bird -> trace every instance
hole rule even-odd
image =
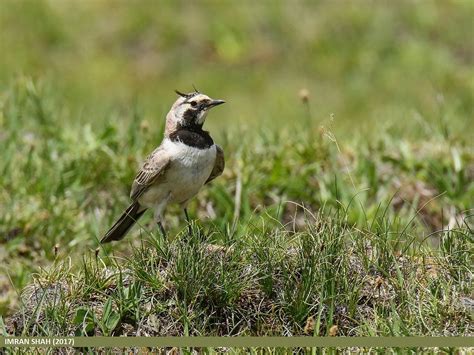
[[[214,142],[208,131],[202,129],[210,109],[225,103],[225,100],[213,99],[194,88],[194,92],[185,93],[175,90],[178,97],[172,106],[166,117],[164,136],[160,145],[147,157],[136,175],[132,185],[130,196],[131,203],[112,227],[108,230],[100,241],[101,244],[121,240],[140,217],[149,209],[154,209],[154,218],[163,236],[167,235],[163,225],[163,216],[166,206],[172,203],[180,205],[184,212],[190,234],[191,228],[187,207],[188,203],[200,190],[204,185],[209,183],[222,174],[225,166],[224,150]]]

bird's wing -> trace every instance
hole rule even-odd
[[[138,199],[148,188],[151,185],[157,182],[158,178],[163,175],[166,171],[170,164],[170,159],[168,153],[161,147],[159,147],[149,155],[143,164],[140,170],[136,176],[133,183],[130,195],[130,198],[134,201]]]
[[[206,182],[206,184],[210,182],[222,174],[223,171],[225,166],[224,152],[223,150],[220,146],[216,145],[216,158],[214,166],[212,171],[209,177]]]

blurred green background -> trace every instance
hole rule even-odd
[[[224,127],[234,130],[274,127],[276,123],[292,127],[307,116],[298,94],[303,87],[309,90],[312,118],[324,125],[331,121],[331,129],[339,133],[375,133],[385,130],[416,137],[429,133],[432,126],[440,126],[456,136],[472,137],[474,77],[474,1],[149,1],[49,0],[12,1],[0,0],[1,53],[0,58],[0,89],[4,92],[15,81],[27,77],[43,87],[55,91],[54,100],[60,103],[64,120],[77,123],[90,122],[101,125],[112,113],[129,112],[130,107],[138,108],[152,125],[160,124],[175,97],[173,90],[192,91],[192,84],[211,96],[228,100],[226,108],[212,115],[206,127],[222,131]],[[128,113],[115,116],[119,120],[132,120],[134,115]]]

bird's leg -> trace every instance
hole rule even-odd
[[[169,198],[169,193],[168,196],[157,204],[155,208],[155,211],[154,216],[163,238],[166,238],[166,232],[161,221],[162,221],[163,217],[163,213]]]
[[[166,239],[166,232],[161,221],[157,221],[157,224],[164,239],[165,237]]]
[[[184,212],[188,226],[188,231],[190,237],[192,234],[192,228],[191,223],[187,210],[186,206],[184,209]]]

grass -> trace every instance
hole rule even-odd
[[[349,5],[331,1],[245,5],[220,2],[185,4],[144,2],[145,7],[118,3],[112,11],[104,1],[85,1],[74,5],[56,1],[3,1],[0,15],[0,214],[0,331],[12,335],[364,335],[473,335],[473,251],[474,151],[472,140],[473,45],[465,37],[472,29],[472,1],[368,3]],[[172,89],[188,90],[193,82],[204,92],[229,102],[211,113],[206,126],[227,154],[224,174],[200,192],[190,206],[193,233],[189,236],[182,211],[171,207],[165,216],[169,239],[163,240],[148,213],[122,242],[100,247],[98,240],[128,204],[129,189],[139,163],[161,141],[164,116],[174,98]]]
[[[332,325],[337,325],[338,335],[434,335],[465,334],[471,332],[468,313],[462,305],[460,297],[469,292],[468,261],[465,257],[443,270],[447,260],[432,256],[429,266],[407,253],[404,257],[394,255],[386,240],[372,242],[378,235],[344,230],[340,225],[330,226],[315,234],[303,233],[289,237],[285,232],[258,235],[267,237],[266,246],[254,241],[214,250],[203,240],[194,235],[186,240],[176,240],[171,243],[160,240],[146,240],[118,265],[106,268],[102,257],[86,261],[80,272],[72,277],[69,263],[58,262],[52,270],[36,280],[37,285],[29,296],[29,311],[17,318],[23,333],[35,335],[55,334],[154,335],[195,335],[280,334],[289,335],[302,334],[327,335]],[[366,256],[366,248],[361,251],[355,246],[343,246],[356,243],[355,238],[366,238],[372,255]],[[443,241],[467,236],[461,231],[443,234]],[[466,253],[466,242],[456,246],[456,252]],[[350,240],[341,239],[340,232],[350,235]],[[427,321],[418,314],[426,315]]]
[[[8,129],[2,138],[2,181],[2,236],[8,257],[4,269],[17,290],[25,288],[16,308],[13,295],[3,303],[8,333],[31,335],[302,335],[472,335],[472,274],[473,236],[470,202],[474,199],[472,171],[474,156],[472,148],[461,140],[440,136],[415,144],[381,133],[381,140],[342,145],[328,129],[314,127],[311,122],[294,131],[265,131],[247,136],[248,141],[225,136],[219,139],[228,155],[228,164],[224,175],[199,195],[192,207],[193,233],[189,236],[180,211],[172,209],[166,220],[171,231],[169,239],[161,238],[149,216],[123,242],[98,248],[98,239],[127,203],[128,187],[140,158],[150,150],[162,131],[149,129],[138,112],[130,128],[107,123],[98,131],[87,126],[57,130],[55,107],[33,81],[19,81],[4,98],[2,119]],[[31,115],[38,118],[27,131],[22,118]]]
[[[115,258],[109,255],[87,255],[77,272],[72,272],[70,259],[57,259],[48,271],[42,272],[24,292],[24,309],[9,320],[12,333],[34,335],[301,335],[328,335],[332,332],[338,335],[472,335],[471,313],[463,300],[469,298],[472,287],[470,271],[472,248],[472,239],[467,230],[457,229],[441,233],[440,250],[426,251],[420,242],[413,243],[407,248],[393,246],[410,238],[401,234],[391,234],[388,226],[377,225],[371,230],[360,230],[340,223],[336,217],[314,216],[319,223],[312,224],[308,231],[296,233],[280,230],[267,231],[257,228],[236,244],[216,244],[221,236],[216,233],[206,237],[196,226],[192,235],[182,235],[170,242],[158,237],[145,238],[132,248],[130,255]]]

